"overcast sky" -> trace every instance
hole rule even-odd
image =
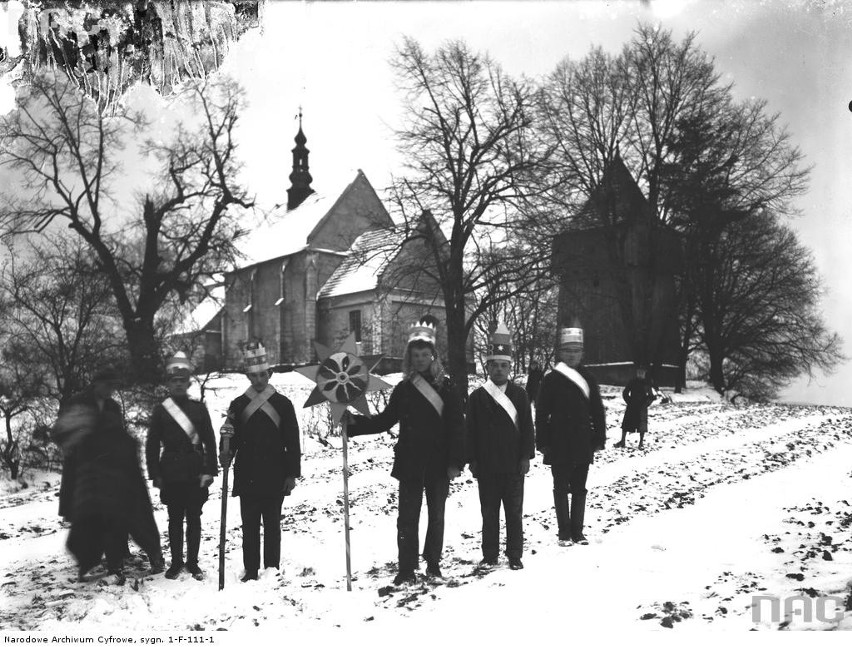
[[[631,2],[595,2],[494,2],[268,3],[263,34],[251,34],[233,50],[226,67],[245,84],[251,106],[244,122],[243,152],[254,189],[263,201],[279,202],[285,196],[298,109],[302,105],[315,189],[336,185],[362,168],[376,188],[384,187],[400,168],[392,131],[400,108],[389,61],[403,34],[413,36],[430,50],[448,39],[463,38],[476,50],[488,51],[510,74],[536,77],[550,72],[563,57],[582,58],[594,44],[616,52],[629,40],[639,20],[663,23],[680,39],[690,30],[698,31],[698,44],[714,58],[724,81],[733,81],[736,95],[768,99],[770,110],[779,112],[813,169],[810,192],[797,202],[803,214],[791,223],[811,250],[828,290],[823,306],[829,324],[852,343],[852,281],[848,280],[852,229],[850,210],[852,115],[848,106],[852,96],[852,2],[653,2],[648,6]],[[816,381],[801,380],[784,394],[788,400],[852,405],[852,365],[846,364],[832,377],[817,376]]]
[[[302,105],[315,190],[322,191],[354,177],[355,169],[362,168],[377,189],[387,186],[401,164],[392,137],[400,106],[389,62],[403,35],[415,37],[429,50],[449,39],[464,38],[472,48],[490,53],[510,74],[537,77],[550,72],[563,57],[582,58],[594,44],[616,53],[630,39],[638,21],[660,22],[680,39],[690,30],[698,31],[698,45],[715,58],[717,68],[739,97],[761,97],[779,114],[813,168],[810,192],[797,202],[803,214],[791,222],[811,251],[828,288],[823,305],[828,324],[849,340],[846,351],[852,355],[852,284],[848,259],[852,241],[850,145],[852,141],[852,77],[852,2],[832,0],[752,2],[687,1],[617,2],[337,2],[304,3],[268,1],[263,32],[248,33],[231,51],[224,67],[245,86],[250,104],[241,129],[241,146],[248,180],[262,205],[285,201],[298,108]],[[792,401],[852,405],[852,364],[847,363],[832,377],[817,376],[815,382],[800,381],[784,395]]]

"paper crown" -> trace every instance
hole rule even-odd
[[[166,372],[168,376],[174,376],[179,375],[188,376],[192,373],[193,367],[186,353],[182,351],[178,351],[171,357],[167,360],[166,367]]]
[[[511,334],[508,328],[501,321],[495,330],[489,337],[487,351],[486,361],[494,360],[501,361],[512,361],[512,356],[513,352]]]
[[[436,326],[423,318],[418,323],[411,325],[408,340],[409,344],[415,341],[422,341],[430,344],[434,347],[436,343]]]
[[[245,347],[244,358],[244,373],[255,373],[267,371],[269,367],[267,361],[267,355],[265,347],[259,342],[251,342]]]
[[[564,327],[560,329],[559,340],[559,345],[562,346],[573,343],[583,344],[583,332],[582,328],[576,327]]]

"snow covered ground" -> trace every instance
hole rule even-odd
[[[282,509],[282,573],[266,572],[259,581],[242,584],[238,499],[229,499],[226,589],[219,593],[216,580],[220,500],[218,480],[203,513],[201,561],[209,576],[201,583],[184,574],[175,582],[147,575],[147,561],[135,555],[126,586],[111,586],[102,577],[86,583],[74,582],[75,566],[63,547],[68,530],[56,514],[58,474],[30,473],[28,489],[0,487],[0,629],[59,632],[242,630],[276,636],[283,632],[345,631],[347,636],[432,636],[441,627],[451,639],[479,633],[485,624],[500,632],[501,618],[554,637],[571,624],[633,633],[664,632],[695,636],[706,632],[788,629],[852,629],[852,610],[825,621],[784,612],[784,601],[792,595],[849,597],[852,567],[852,409],[774,405],[732,406],[700,387],[651,409],[645,451],[636,450],[637,437],[629,436],[627,449],[615,449],[623,406],[616,388],[605,388],[610,444],[591,467],[586,523],[590,546],[557,546],[549,470],[537,458],[526,481],[524,571],[510,571],[504,557],[496,569],[479,570],[480,515],[476,485],[468,471],[452,484],[446,515],[444,581],[388,590],[395,566],[396,482],[390,476],[393,439],[387,435],[352,439],[349,446],[353,592],[346,592],[340,437],[304,437],[303,478]],[[321,410],[299,410],[313,384],[296,374],[275,375],[272,382],[296,403],[303,431],[325,428]],[[248,385],[242,376],[223,376],[208,384],[207,400],[217,429],[229,401]],[[778,597],[783,612],[773,620],[767,603],[756,622],[752,606],[756,595]],[[166,554],[166,511],[152,490]]]

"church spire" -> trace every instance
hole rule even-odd
[[[309,171],[308,155],[309,151],[305,145],[307,140],[302,129],[302,110],[300,106],[298,117],[299,123],[299,130],[294,140],[297,145],[292,149],[293,157],[293,166],[290,176],[291,186],[287,191],[288,196],[287,209],[292,210],[299,206],[308,196],[314,192],[310,185],[312,178]]]

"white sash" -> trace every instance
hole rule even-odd
[[[244,394],[252,400],[243,411],[241,415],[241,420],[244,425],[254,413],[259,409],[267,415],[277,428],[280,424],[280,417],[278,413],[272,405],[268,401],[272,394],[276,393],[275,389],[269,384],[263,391],[258,393],[253,387],[249,387]]]
[[[590,393],[590,389],[587,382],[580,373],[563,362],[559,362],[554,368],[554,370],[559,372],[579,387],[588,400]]]
[[[411,380],[411,382],[417,389],[429,402],[437,412],[439,416],[441,416],[444,408],[444,402],[433,386],[427,382],[420,374],[416,374]]]
[[[199,436],[192,422],[184,412],[170,396],[161,404],[164,408],[181,428],[189,438],[192,445],[200,445],[201,443]]]
[[[495,384],[489,379],[484,383],[483,388],[508,415],[517,429],[518,424],[518,415],[516,407],[504,392]]]

